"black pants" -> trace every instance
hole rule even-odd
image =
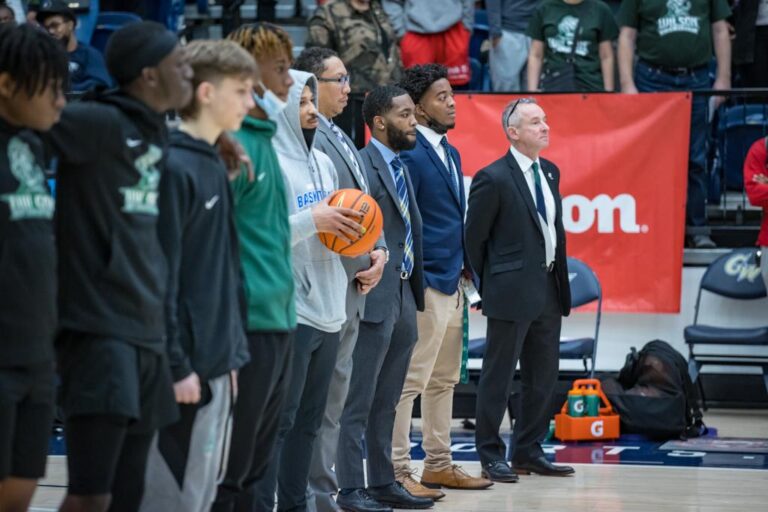
[[[238,376],[238,395],[234,408],[230,450],[226,476],[219,486],[215,504],[211,507],[212,512],[254,512],[255,508],[255,485],[263,476],[268,463],[273,456],[280,418],[288,388],[293,348],[293,333],[287,332],[270,333],[264,332],[250,332],[248,338],[251,361],[240,370]]]
[[[768,51],[765,50],[768,48],[768,26],[757,26],[755,29],[755,45],[753,63],[739,65],[739,72],[741,76],[741,82],[738,86],[747,87],[763,88],[768,87]]]
[[[112,494],[112,498],[109,510],[113,512],[131,512],[138,511],[144,493],[144,478],[148,454],[154,432],[129,433],[129,421],[125,417],[100,415],[101,416],[78,416],[68,419],[66,423],[66,438],[68,457],[69,484],[68,492],[73,495],[80,496]]]
[[[300,323],[296,333],[288,394],[280,420],[279,433],[274,456],[266,472],[257,487],[256,511],[273,511],[276,487],[278,495],[278,511],[306,511],[306,498],[310,463],[315,439],[320,428],[326,404],[330,382],[335,365],[339,342],[339,332],[328,333]]]
[[[559,340],[562,320],[559,302],[555,273],[551,272],[548,279],[544,311],[537,318],[530,321],[510,321],[488,318],[486,349],[477,392],[476,431],[476,446],[482,465],[506,459],[506,446],[499,433],[511,390],[515,369],[519,360],[522,385],[522,399],[521,416],[515,420],[511,461],[524,461],[544,455],[540,444],[548,429],[551,404],[557,380],[559,360]]]

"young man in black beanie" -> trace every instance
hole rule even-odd
[[[60,333],[56,343],[68,457],[69,488],[61,511],[137,511],[142,497],[146,462],[151,440],[157,429],[175,421],[177,412],[165,344],[164,300],[166,289],[166,260],[157,237],[158,187],[168,141],[164,112],[185,106],[191,98],[192,71],[174,34],[155,22],[142,22],[127,25],[113,34],[106,48],[106,62],[120,89],[68,106],[58,124],[44,137],[58,157],[56,235],[58,252]]]
[[[54,358],[53,343],[56,327],[56,277],[53,229],[54,202],[46,183],[40,142],[30,130],[46,131],[57,121],[65,103],[62,89],[67,76],[67,57],[60,45],[32,26],[0,25],[0,255],[0,396],[0,512],[27,511],[39,478],[44,477],[54,406]]]

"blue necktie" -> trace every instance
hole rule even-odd
[[[409,200],[406,180],[402,163],[398,156],[392,160],[391,165],[393,170],[398,198],[398,206],[405,225],[406,231],[402,266],[402,270],[406,278],[411,276],[414,266],[413,239],[409,207]]]
[[[454,187],[454,191],[458,197],[459,190],[458,173],[455,167],[451,153],[450,148],[447,141],[447,137],[443,136],[440,143],[443,148],[445,152],[446,160],[449,173],[452,182]]]
[[[540,178],[538,170],[538,163],[533,161],[532,166],[532,170],[534,178],[535,190],[536,208],[544,223],[548,225],[546,208],[544,196]]]

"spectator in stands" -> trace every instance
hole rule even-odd
[[[527,58],[530,47],[530,38],[525,34],[528,24],[538,0],[486,0],[491,42],[491,48],[489,55],[491,79],[493,90],[497,92],[506,92],[522,90],[526,88],[523,83],[525,76],[523,71],[527,62]]]
[[[0,24],[9,23],[15,23],[15,13],[10,6],[3,3],[4,4],[0,4]]]
[[[768,87],[768,35],[768,0],[741,0],[734,3],[734,15],[735,35],[733,51],[734,68],[738,71],[740,87]]]
[[[318,8],[309,21],[309,34],[306,47],[318,46],[329,48],[337,52],[349,72],[351,93],[365,93],[376,87],[397,81],[400,77],[402,65],[395,32],[379,0],[331,0]]]
[[[726,19],[731,13],[726,0],[623,0],[618,16],[620,31],[618,50],[619,70],[622,92],[631,94],[658,91],[686,91],[708,89],[728,90],[731,86],[731,47],[729,31]],[[706,212],[706,163],[707,97],[698,95],[693,97],[691,123],[686,216],[687,224],[700,229],[691,235],[690,244],[696,248],[714,248],[716,243],[702,230],[707,225]],[[717,64],[717,74],[713,85],[710,81],[708,68],[712,58],[713,46]],[[634,60],[636,44],[638,60]]]
[[[112,81],[107,71],[103,57],[96,49],[88,45],[77,41],[75,34],[76,18],[74,13],[63,0],[53,0],[40,5],[36,19],[52,36],[60,41],[66,48],[69,55],[69,70],[70,76],[68,90],[74,92],[84,92],[100,86],[107,87],[111,86]]]
[[[526,33],[532,38],[528,59],[528,89],[533,90],[564,90],[572,88],[556,89],[542,83],[542,77],[562,70],[567,66],[573,52],[573,59],[575,90],[582,92],[614,90],[614,55],[612,43],[619,33],[610,8],[601,0],[544,0],[535,8]]]
[[[763,137],[752,145],[746,157],[744,167],[744,182],[747,195],[752,205],[763,209],[763,219],[757,243],[762,249],[761,268],[764,281],[768,289],[768,137]]]
[[[474,22],[474,0],[447,0],[439,1],[397,0],[383,0],[383,6],[389,17],[399,39],[403,65],[407,68],[419,64],[436,63],[445,65],[448,69],[448,80],[453,87],[467,85],[471,77],[469,58],[469,41]]]

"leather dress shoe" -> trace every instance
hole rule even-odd
[[[382,504],[370,496],[365,489],[355,489],[350,492],[340,492],[337,497],[336,502],[341,509],[348,512],[393,512],[391,508]]]
[[[506,462],[502,461],[493,461],[482,467],[481,474],[483,477],[494,482],[511,483],[516,483],[519,479],[518,475],[514,472]]]
[[[450,468],[445,469],[441,471],[432,471],[425,469],[422,474],[421,484],[429,488],[436,489],[443,487],[451,489],[478,490],[488,488],[494,484],[489,479],[474,477],[468,474],[461,466],[453,464]]]
[[[426,509],[434,507],[434,501],[428,498],[412,496],[398,481],[388,485],[377,487],[369,487],[367,490],[369,495],[378,502],[399,509]]]
[[[513,462],[514,470],[520,473],[527,474],[535,473],[544,476],[568,476],[575,473],[574,467],[562,465],[555,465],[548,461],[544,456],[541,456],[536,458],[525,461],[517,462]]]

